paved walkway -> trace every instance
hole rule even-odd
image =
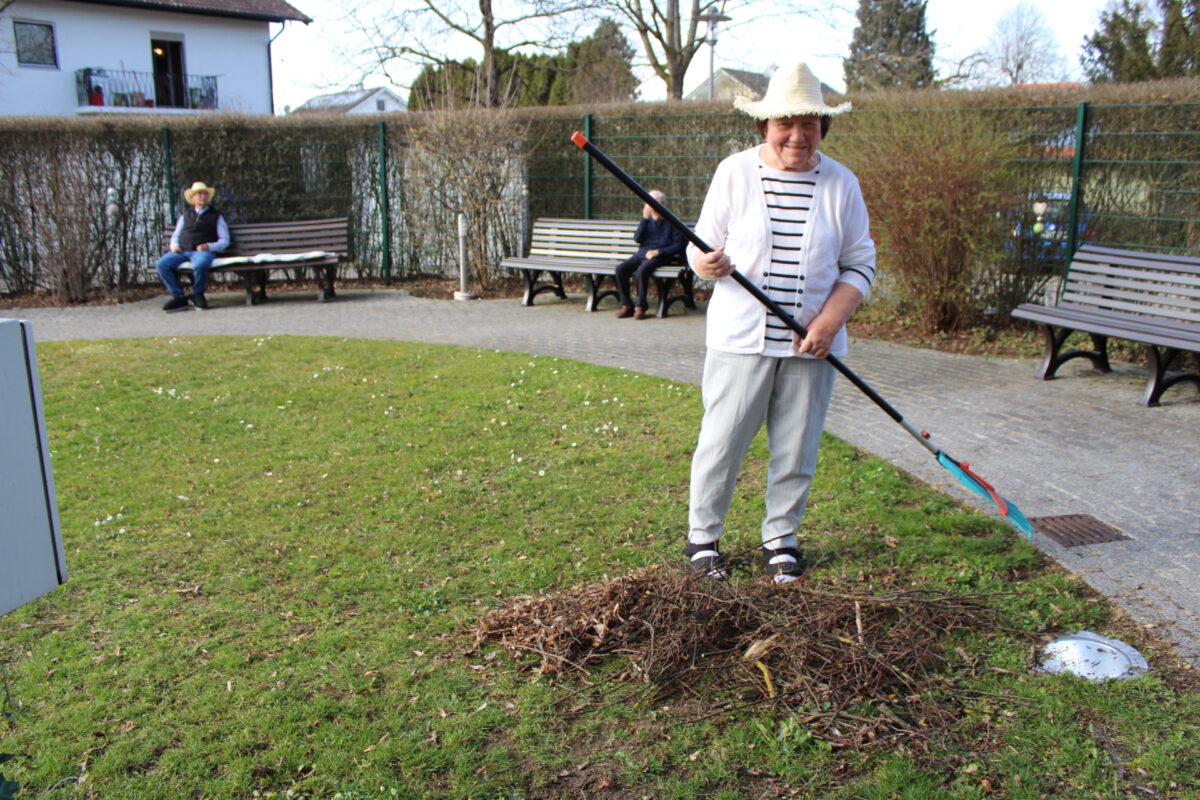
[[[1112,598],[1140,622],[1152,624],[1194,664],[1200,666],[1200,404],[1200,395],[1187,384],[1170,391],[1162,408],[1141,407],[1142,376],[1133,367],[1102,377],[1072,363],[1055,382],[1035,380],[1036,362],[961,356],[860,339],[854,342],[846,362],[916,426],[929,429],[935,440],[958,460],[970,462],[1030,517],[1087,513],[1131,536],[1130,540],[1068,549],[1039,534],[1037,545],[1100,592]],[[561,356],[698,384],[702,369],[704,315],[694,312],[660,320],[616,320],[611,312],[585,313],[579,296],[563,302],[540,297],[537,306],[524,309],[515,299],[462,302],[418,299],[397,291],[343,292],[337,302],[317,304],[310,295],[280,295],[272,303],[252,308],[241,305],[241,295],[210,295],[212,311],[163,314],[160,299],[110,307],[0,310],[0,316],[31,319],[36,340],[208,335],[325,335],[444,343]],[[839,379],[827,428],[839,437],[974,505],[992,508],[964,488],[904,431],[845,380]]]

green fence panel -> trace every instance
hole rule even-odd
[[[47,220],[61,217],[67,207],[54,182],[78,182],[92,229],[74,235],[100,253],[92,284],[112,288],[151,279],[146,270],[161,248],[161,229],[179,213],[181,189],[200,179],[218,187],[217,203],[234,223],[348,215],[352,220],[352,252],[345,274],[388,280],[417,273],[455,274],[457,239],[446,209],[432,209],[421,185],[410,185],[409,134],[425,117],[413,114],[363,120],[242,117],[170,121],[68,120],[46,124],[10,122],[0,127],[0,189],[9,202],[0,217],[0,292],[51,286],[56,247]],[[932,95],[936,108],[888,108],[867,103],[836,119],[823,150],[855,167],[842,153],[874,115],[893,115],[902,130],[907,115],[929,115],[945,109],[977,116],[1012,143],[1012,161],[1023,188],[997,215],[1006,221],[1006,241],[995,243],[1000,258],[1027,259],[1033,251],[1047,270],[1062,275],[1071,251],[1080,241],[1200,256],[1200,102],[1019,104],[1019,99],[966,109],[974,95]],[[569,138],[579,128],[645,186],[663,191],[679,217],[696,218],[719,160],[760,141],[752,119],[711,105],[672,103],[593,111],[534,109],[523,111],[511,140],[521,140],[522,165],[511,172],[518,185],[503,190],[524,206],[524,235],[499,227],[489,258],[527,247],[529,221],[542,216],[636,219],[641,205],[616,179],[593,166]],[[1033,204],[1041,199],[1069,214],[1054,231],[1035,240]],[[111,187],[120,199],[117,214],[100,214],[101,199]],[[90,163],[92,168],[76,177],[74,163]]]

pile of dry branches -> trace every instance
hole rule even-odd
[[[843,745],[871,743],[883,736],[948,724],[958,703],[945,702],[954,691],[954,679],[947,674],[946,636],[962,629],[993,630],[998,616],[979,599],[925,590],[901,589],[893,579],[881,594],[867,594],[834,584],[815,586],[800,582],[780,586],[766,581],[713,583],[672,569],[651,568],[555,595],[515,599],[483,616],[476,630],[476,647],[495,642],[524,667],[546,674],[576,672],[588,675],[613,656],[627,657],[627,664],[604,681],[620,681],[625,699],[632,693],[656,703],[692,696],[709,696],[710,716],[741,707],[770,703],[793,711],[829,741]],[[971,671],[962,651],[950,657],[962,671]]]

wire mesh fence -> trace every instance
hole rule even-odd
[[[1200,125],[1200,104],[1185,103],[1162,106],[1097,105],[1087,108],[1086,132],[1082,140],[1081,179],[1078,201],[1087,219],[1088,237],[1100,244],[1141,248],[1191,255],[1200,254]]]
[[[415,273],[453,274],[457,269],[458,245],[455,218],[477,194],[470,181],[445,182],[451,171],[487,172],[493,203],[472,205],[476,217],[486,217],[487,240],[472,249],[477,271],[525,248],[530,224],[537,216],[636,218],[641,204],[569,141],[579,129],[646,186],[662,190],[680,218],[697,217],[714,168],[723,157],[760,141],[751,119],[713,106],[626,106],[601,115],[546,109],[520,111],[490,125],[486,115],[469,120],[482,136],[468,143],[444,132],[428,147],[436,113],[325,121],[224,117],[170,122],[72,120],[14,123],[0,127],[0,291],[21,293],[47,288],[69,297],[93,289],[114,290],[154,279],[148,270],[162,249],[162,231],[182,209],[181,190],[200,179],[218,188],[215,203],[233,223],[345,216],[351,217],[353,245],[342,276],[399,279]],[[1064,268],[1072,248],[1084,241],[1200,256],[1200,102],[981,105],[953,108],[986,124],[1009,143],[1007,154],[1017,190],[996,209],[996,263],[1035,263],[1048,277]],[[863,102],[855,113],[837,118],[822,150],[856,170],[854,142],[886,115],[895,136],[916,125],[946,124],[946,136],[954,136],[953,123],[936,121],[956,102],[953,97],[934,108]],[[937,162],[938,152],[922,152],[912,165],[896,165],[896,188],[902,191],[904,171]],[[503,164],[493,171],[467,159],[468,151]],[[955,199],[949,196],[937,214],[954,215]]]

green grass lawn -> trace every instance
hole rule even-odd
[[[696,704],[661,707],[632,700],[604,704],[605,687],[524,670],[493,648],[472,652],[472,628],[483,613],[518,595],[557,591],[678,558],[685,526],[689,460],[700,416],[699,390],[657,378],[547,357],[376,341],[271,337],[67,342],[38,347],[70,580],[52,594],[0,620],[0,656],[12,702],[10,719],[0,725],[0,750],[18,755],[2,767],[24,798],[521,798],[1029,798],[1200,798],[1200,709],[1194,684],[1179,683],[1169,656],[1153,654],[1150,676],[1104,685],[1029,673],[1037,633],[1086,629],[1114,634],[1145,648],[1152,644],[1075,579],[1052,565],[1004,524],[977,514],[828,436],[806,523],[812,580],[871,589],[884,579],[954,593],[988,594],[1005,624],[945,642],[948,670],[969,664],[959,725],[950,736],[931,736],[927,747],[830,748],[783,708],[754,707],[697,722]],[[759,437],[729,519],[727,550],[756,542],[766,450]],[[592,701],[586,711],[569,714],[563,699],[581,688]]]

